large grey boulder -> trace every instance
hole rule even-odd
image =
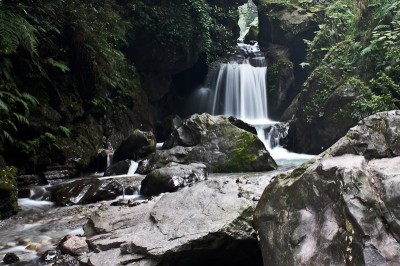
[[[275,173],[271,172],[263,174],[233,174],[228,177],[221,175],[211,175],[208,180],[185,187],[173,193],[169,193],[153,198],[147,202],[134,207],[120,206],[109,206],[95,212],[84,227],[88,242],[94,251],[80,257],[81,261],[85,263],[89,261],[94,265],[114,265],[132,263],[128,265],[258,265],[262,264],[256,236],[252,226],[252,214],[257,200],[261,195],[263,189]]]
[[[277,176],[265,190],[257,206],[254,217],[263,255],[264,265],[398,265],[400,258],[400,156],[400,111],[393,111],[379,113],[363,120],[334,145],[315,159],[302,165],[291,173]]]
[[[266,149],[262,142],[253,132],[251,126],[247,125],[243,122],[223,116],[213,116],[206,113],[193,115],[184,121],[181,126],[172,133],[170,137],[163,145],[163,150],[160,150],[146,158],[145,162],[146,166],[140,165],[138,171],[139,173],[146,174],[153,170],[164,166],[171,162],[184,164],[197,163],[201,163],[205,164],[210,172],[236,172],[259,171],[266,171],[276,169],[277,165]]]
[[[140,193],[143,195],[154,195],[159,194],[163,192],[172,192],[182,187],[201,181],[205,180],[208,174],[205,164],[194,163],[189,165],[183,165],[175,163],[171,163],[165,167],[155,170],[148,174],[142,182],[141,184]]]

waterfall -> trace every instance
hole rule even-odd
[[[288,132],[288,124],[272,121],[268,116],[267,87],[267,65],[264,55],[259,49],[258,45],[255,41],[253,44],[247,44],[239,43],[237,53],[229,63],[222,63],[215,69],[210,72],[207,81],[206,86],[196,91],[189,102],[191,106],[195,103],[198,113],[206,112],[216,115],[234,116],[252,125],[256,128],[259,137],[274,159],[307,159],[312,156],[295,154],[289,152],[280,145],[282,138],[287,136]]]

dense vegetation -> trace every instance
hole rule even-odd
[[[355,98],[353,102],[342,106],[335,111],[337,116],[358,120],[379,111],[399,109],[400,88],[400,1],[386,0],[362,1],[344,0],[342,1],[333,1],[327,9],[325,23],[321,25],[316,37],[308,42],[308,54],[304,66],[308,68],[310,75],[304,86],[305,90],[312,94],[312,100],[305,107],[305,120],[310,123],[325,115],[325,104],[334,91],[341,87],[346,87],[348,92],[354,88]]]
[[[65,164],[68,158],[74,158],[80,167],[87,167],[105,137],[116,144],[121,136],[134,128],[151,129],[154,123],[154,115],[140,78],[150,76],[157,72],[179,71],[190,66],[187,62],[192,57],[194,62],[199,55],[211,61],[225,54],[234,43],[234,36],[229,24],[236,16],[236,7],[222,7],[205,1],[107,0],[71,1],[61,0],[38,1],[24,0],[0,0],[0,153],[9,164],[20,165],[31,171],[49,164]],[[222,47],[215,47],[214,42],[220,43]]]

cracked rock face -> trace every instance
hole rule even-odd
[[[400,111],[391,111],[377,114],[365,119],[349,131],[347,135],[318,157],[294,170],[291,174],[277,176],[265,190],[257,206],[254,217],[255,225],[260,237],[260,245],[263,255],[264,265],[398,265],[400,258],[400,118]]]
[[[228,176],[220,175],[211,175],[208,180],[185,187],[175,192],[161,195],[137,206],[133,207],[124,206],[120,207],[110,206],[94,213],[84,227],[88,242],[93,251],[80,257],[80,261],[86,263],[90,262],[94,265],[114,265],[132,263],[128,265],[261,265],[262,261],[255,232],[252,226],[252,214],[256,203],[256,199],[260,197],[263,189],[276,172],[265,174],[236,174]]]

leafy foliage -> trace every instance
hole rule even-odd
[[[333,2],[327,10],[327,17],[325,24],[321,25],[316,37],[311,41],[306,41],[308,45],[307,61],[302,65],[307,66],[312,73],[305,85],[305,91],[312,91],[317,95],[325,95],[325,97],[316,97],[305,106],[305,111],[312,116],[307,116],[307,120],[310,124],[318,118],[314,114],[321,114],[329,94],[325,93],[328,84],[320,86],[316,83],[311,83],[313,74],[318,73],[321,66],[328,66],[334,72],[320,73],[318,80],[325,80],[335,74],[331,84],[331,91],[351,77],[360,81],[358,88],[357,97],[350,110],[354,118],[361,119],[375,112],[399,108],[400,59],[400,5],[398,1],[389,0],[357,1],[344,0]],[[350,12],[355,9],[359,12]]]

